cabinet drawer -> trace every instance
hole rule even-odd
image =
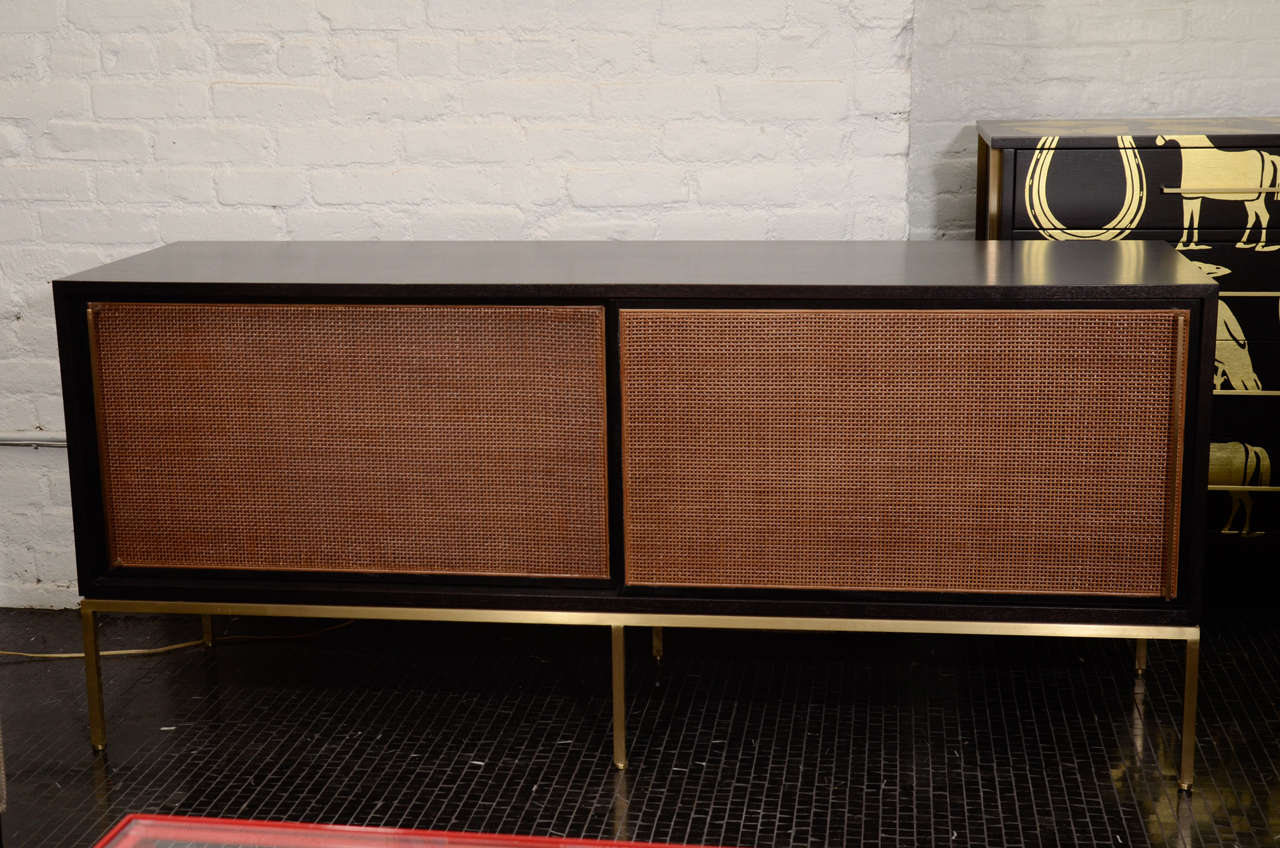
[[[1260,338],[1257,333],[1251,338],[1245,335],[1246,343],[1242,344],[1238,337],[1238,323],[1233,332],[1224,332],[1224,321],[1219,320],[1219,336],[1215,348],[1215,389],[1219,391],[1246,392],[1260,391],[1271,392],[1280,391],[1280,338]],[[1280,425],[1280,419],[1273,419],[1266,424],[1270,429]],[[1236,307],[1228,307],[1236,318],[1244,312]]]
[[[1215,389],[1231,391],[1280,390],[1280,294],[1263,292],[1221,292],[1219,298],[1215,346]]]
[[[1280,147],[1265,150],[1182,146],[1170,141],[1165,147],[1057,150],[1049,148],[1016,151],[1013,226],[1018,229],[1129,232],[1141,230],[1171,230],[1180,235],[1187,223],[1197,227],[1190,240],[1239,241],[1249,226],[1249,241],[1256,242],[1261,216],[1266,216],[1268,204],[1280,208]]]
[[[1266,488],[1211,490],[1207,502],[1207,515],[1210,544],[1229,544],[1234,540],[1234,548],[1230,553],[1233,567],[1238,567],[1240,558],[1265,557],[1269,569],[1268,578],[1275,581],[1275,563],[1280,556],[1280,512],[1280,493]]]
[[[1207,241],[1202,238],[1197,249],[1180,250],[1181,255],[1198,266],[1201,271],[1215,280],[1223,292],[1280,292],[1280,250],[1261,250],[1238,247],[1235,242]],[[1179,235],[1177,231],[1155,230],[1134,230],[1124,234],[1124,238],[1131,240],[1165,241],[1176,246]],[[1024,229],[1013,232],[1014,240],[1044,240],[1051,237],[1044,232]],[[1280,217],[1269,232],[1268,241],[1280,245]]]
[[[1280,464],[1280,427],[1276,426],[1280,418],[1280,395],[1265,393],[1242,393],[1218,395],[1213,398],[1213,410],[1210,434],[1212,442],[1236,441],[1263,447],[1275,454],[1276,461]],[[1280,484],[1280,472],[1274,478]]]
[[[1195,263],[1205,273],[1216,281],[1223,292],[1271,292],[1280,291],[1280,250],[1272,251],[1237,247],[1235,243],[1207,242],[1202,239],[1200,243],[1201,249],[1185,249],[1180,251],[1185,258]],[[1280,217],[1268,236],[1268,241],[1280,242]]]

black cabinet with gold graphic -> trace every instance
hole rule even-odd
[[[1280,458],[1280,219],[1272,223],[1271,211],[1280,212],[1280,118],[1161,119],[979,122],[976,234],[978,239],[1113,240],[1166,240],[1220,284],[1211,433],[1206,596],[1212,605],[1280,605],[1280,473],[1272,476],[1272,456]]]

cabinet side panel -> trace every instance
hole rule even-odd
[[[620,317],[626,570],[629,584],[1159,597],[1176,584],[1176,541],[1181,457],[1187,312],[1161,309],[1073,310],[664,310],[623,310]]]
[[[94,303],[96,377],[113,565],[131,567],[308,570],[608,578],[603,309],[598,307]]]

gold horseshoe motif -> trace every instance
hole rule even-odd
[[[1140,219],[1145,210],[1147,191],[1145,171],[1132,136],[1117,136],[1117,145],[1124,167],[1126,192],[1124,202],[1118,214],[1105,226],[1099,229],[1068,229],[1053,215],[1047,200],[1047,180],[1049,168],[1058,142],[1059,136],[1045,136],[1038,143],[1028,171],[1024,193],[1025,203],[1033,224],[1046,238],[1060,241],[1077,240],[1115,240],[1124,238]]]

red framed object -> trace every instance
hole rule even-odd
[[[130,814],[123,819],[96,844],[94,848],[151,848],[174,841],[198,842],[211,848],[381,848],[437,848],[441,846],[470,846],[474,848],[597,848],[648,848],[656,843],[648,843],[422,830],[158,815]],[[666,848],[691,848],[673,845]]]

